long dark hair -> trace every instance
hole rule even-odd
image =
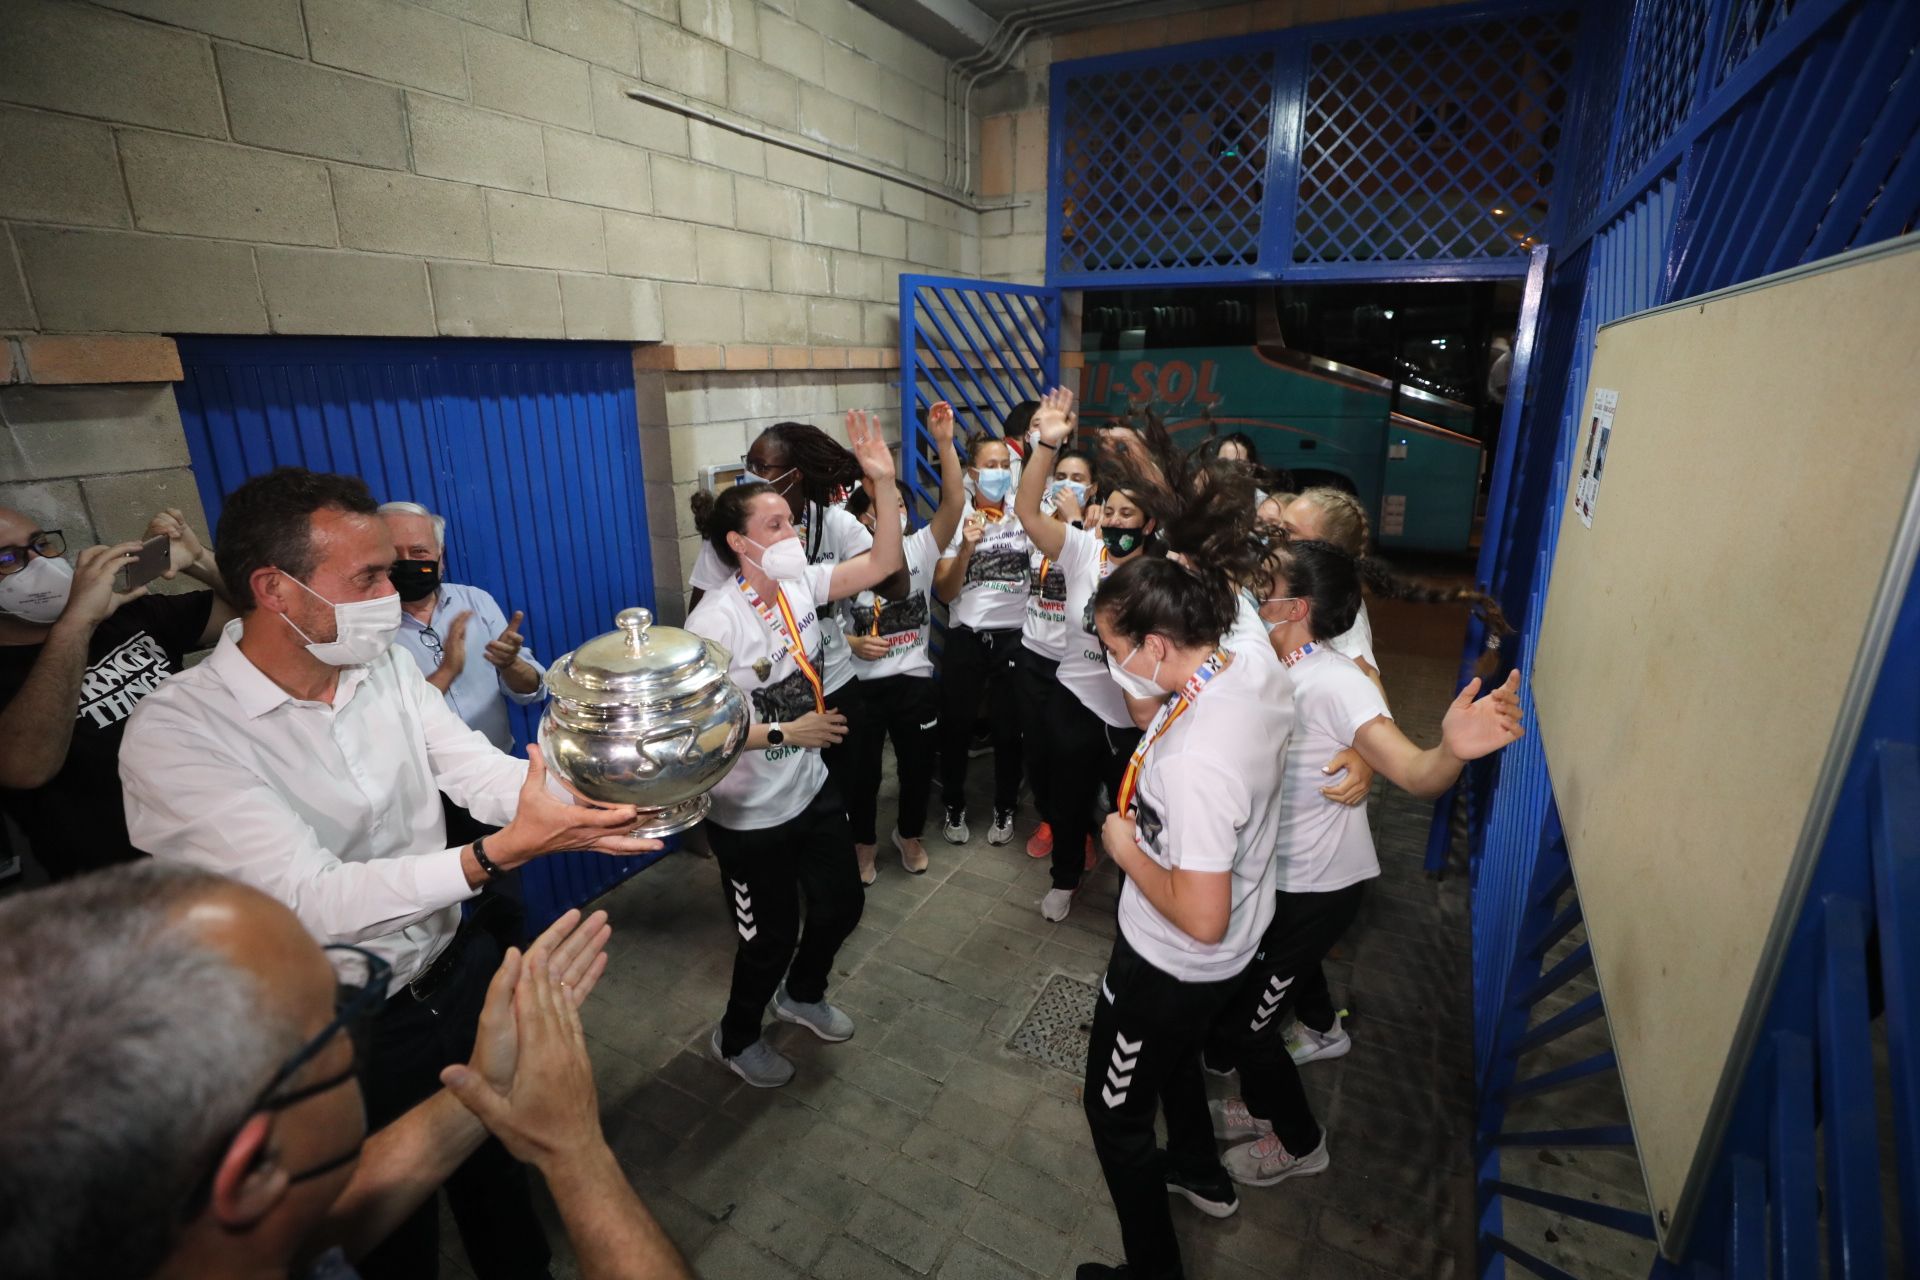
[[[1138,451],[1109,444],[1102,448],[1101,471],[1105,491],[1126,490],[1155,523],[1159,540],[1167,552],[1195,565],[1219,572],[1232,583],[1263,595],[1267,575],[1268,542],[1255,517],[1255,484],[1249,473],[1231,464],[1203,463],[1175,444],[1158,414],[1150,409],[1145,414],[1146,428],[1136,432],[1142,444]]]
[[[695,491],[690,498],[690,507],[696,530],[705,538],[725,565],[738,568],[738,558],[726,539],[729,533],[743,533],[752,499],[764,494],[776,494],[774,488],[766,483],[752,482],[723,488],[717,495],[703,491]]]
[[[1329,542],[1313,540],[1289,541],[1275,544],[1268,564],[1274,579],[1285,579],[1288,595],[1309,601],[1308,631],[1314,640],[1330,640],[1353,628],[1362,600],[1358,561],[1341,548]]]
[[[765,429],[756,440],[772,437],[781,445],[786,465],[799,470],[801,493],[809,503],[824,507],[839,501],[844,492],[858,486],[864,474],[854,453],[819,428],[806,424],[788,421],[774,424]]]
[[[1359,573],[1366,587],[1381,597],[1414,603],[1465,604],[1481,617],[1486,631],[1487,645],[1478,665],[1482,675],[1489,675],[1498,664],[1497,653],[1502,638],[1515,633],[1496,598],[1475,587],[1434,587],[1399,575],[1388,563],[1369,552],[1370,527],[1365,508],[1354,495],[1328,485],[1306,489],[1294,500],[1311,502],[1321,513],[1327,540],[1356,559]]]
[[[1093,601],[1096,614],[1105,618],[1111,628],[1137,645],[1149,634],[1160,634],[1180,648],[1217,645],[1236,620],[1238,605],[1232,585],[1224,574],[1208,566],[1180,563],[1164,558],[1145,557],[1125,563],[1100,584]]]

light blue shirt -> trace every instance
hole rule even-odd
[[[515,746],[505,700],[522,705],[537,703],[547,696],[543,669],[529,648],[522,648],[519,657],[540,672],[540,685],[530,694],[520,694],[507,687],[501,671],[486,660],[484,648],[507,628],[506,617],[489,593],[474,586],[444,583],[439,587],[431,622],[434,639],[442,643],[455,618],[463,611],[472,611],[465,634],[466,662],[446,694],[449,705],[468,725],[484,734],[498,750],[509,751]],[[426,637],[429,627],[404,611],[396,644],[410,652],[424,675],[430,676],[440,665],[441,655]]]

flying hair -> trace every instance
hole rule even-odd
[[[1231,628],[1239,611],[1232,582],[1215,567],[1167,559],[1144,557],[1121,566],[1099,586],[1094,599],[1095,613],[1106,619],[1110,627],[1136,645],[1149,634],[1159,634],[1181,649],[1217,645]]]

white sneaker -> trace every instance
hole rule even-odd
[[[1222,1162],[1233,1180],[1246,1185],[1263,1186],[1273,1185],[1292,1177],[1324,1173],[1330,1164],[1326,1134],[1324,1128],[1321,1140],[1312,1152],[1296,1157],[1287,1152],[1277,1136],[1270,1133],[1256,1141],[1228,1149],[1222,1156]]]
[[[1042,916],[1050,922],[1061,922],[1069,914],[1074,896],[1073,890],[1055,888],[1048,891],[1041,901],[1040,908]]]
[[[1240,1141],[1259,1138],[1272,1133],[1271,1123],[1251,1115],[1241,1097],[1229,1097],[1225,1099],[1210,1099],[1209,1106],[1213,1120],[1213,1128],[1216,1138],[1227,1141]]]
[[[1315,1030],[1296,1019],[1286,1033],[1286,1041],[1293,1063],[1300,1065],[1319,1060],[1330,1060],[1345,1056],[1351,1050],[1351,1039],[1344,1029],[1343,1022],[1337,1014],[1335,1024],[1329,1031],[1323,1033]]]
[[[815,1002],[800,1002],[790,999],[784,981],[777,990],[772,1006],[775,1016],[782,1021],[802,1026],[811,1031],[821,1040],[831,1043],[844,1042],[852,1037],[855,1029],[853,1021],[845,1012],[823,1000]]]
[[[996,846],[1004,846],[1011,842],[1014,832],[1014,810],[996,810],[988,837],[988,844]]]
[[[970,832],[964,808],[947,807],[945,815],[943,830],[944,837],[950,844],[966,844],[970,839]]]

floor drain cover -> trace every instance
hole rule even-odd
[[[1011,1037],[1008,1045],[1013,1051],[1078,1077],[1083,1076],[1098,992],[1095,984],[1056,974],[1049,979],[1028,1015]]]

